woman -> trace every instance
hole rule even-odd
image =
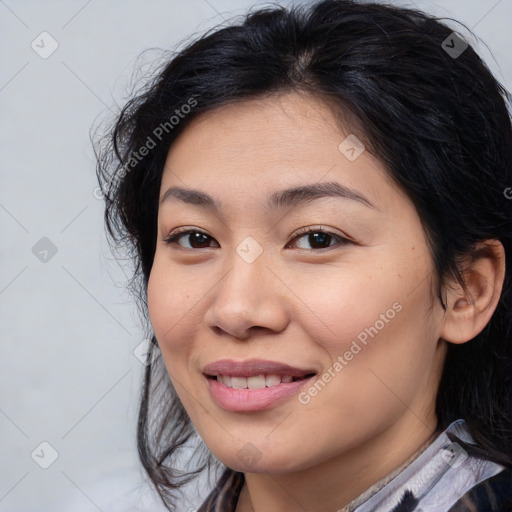
[[[106,224],[114,243],[127,242],[136,265],[134,284],[153,339],[140,403],[138,446],[142,463],[169,510],[186,501],[176,492],[207,466],[223,472],[199,511],[358,511],[510,511],[512,507],[512,280],[512,200],[512,127],[505,101],[511,98],[465,40],[442,23],[421,12],[376,4],[361,4],[346,0],[325,0],[309,6],[259,10],[190,44],[166,63],[156,78],[127,104],[98,155],[98,176],[106,198]],[[176,470],[180,450],[200,436],[195,469]]]

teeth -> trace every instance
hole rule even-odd
[[[264,388],[266,387],[266,383],[265,376],[263,375],[260,375],[256,376],[252,376],[248,378],[247,379],[247,387],[250,389],[259,389]]]
[[[236,389],[240,389],[247,388],[247,378],[243,377],[232,377],[231,382],[232,380],[232,388]]]
[[[278,375],[267,375],[266,378],[266,386],[269,387],[277,385],[281,383],[281,377]]]
[[[281,382],[285,383],[289,383],[293,381],[293,377],[289,375],[282,376],[274,374],[265,375],[261,374],[257,376],[252,376],[247,378],[243,377],[237,377],[225,375],[218,375],[217,380],[226,386],[235,389],[261,389],[267,387],[272,387],[281,384]]]
[[[224,375],[220,375],[222,376],[218,376],[218,380],[224,384],[229,387],[233,387],[232,384],[232,379],[230,376]]]

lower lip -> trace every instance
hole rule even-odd
[[[228,411],[235,412],[259,411],[269,407],[278,401],[296,394],[302,386],[310,382],[315,376],[304,379],[288,383],[282,383],[278,385],[259,389],[234,389],[226,386],[215,379],[207,378],[209,386],[210,393],[214,401],[222,408]]]

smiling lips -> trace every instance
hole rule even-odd
[[[232,412],[255,411],[267,408],[279,399],[292,395],[307,381],[317,374],[313,369],[305,370],[292,367],[283,363],[256,359],[239,362],[231,360],[219,360],[204,367],[203,372],[208,379],[209,389],[213,400],[221,407]]]
[[[290,375],[264,374],[247,377],[239,377],[227,375],[217,375],[216,377],[217,381],[228,387],[236,389],[259,389],[276,386],[283,382],[286,383],[292,382],[295,378]]]
[[[295,368],[283,363],[259,359],[252,359],[244,361],[237,361],[225,359],[206,365],[202,372],[209,377],[228,376],[238,378],[248,378],[263,375],[276,375],[280,377],[290,377],[297,380],[316,373],[313,369],[304,369]]]

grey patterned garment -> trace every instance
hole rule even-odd
[[[452,442],[447,435],[448,431],[464,442],[475,444],[469,432],[465,420],[460,419],[455,421],[429,445],[415,454],[401,466],[372,486],[352,502],[335,512],[512,512],[512,470],[491,461],[479,459],[470,455],[457,443]],[[244,482],[244,474],[227,468],[222,475],[217,484],[197,512],[235,512],[237,501]]]

